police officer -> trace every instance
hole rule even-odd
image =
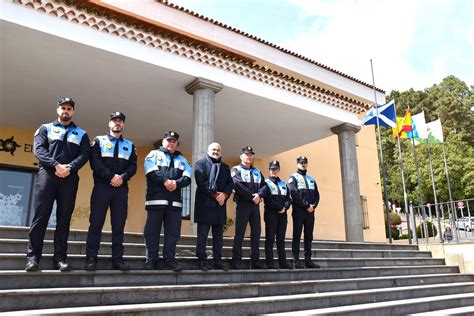
[[[266,188],[266,192],[264,198],[265,242],[266,265],[270,269],[274,269],[275,267],[273,259],[273,246],[276,234],[279,266],[282,269],[290,269],[292,268],[286,260],[285,245],[285,237],[287,225],[287,211],[291,205],[290,195],[287,186],[285,182],[281,180],[278,176],[280,169],[279,161],[271,161],[269,164],[270,177],[265,180]]]
[[[151,151],[145,159],[144,167],[147,180],[147,187],[145,207],[147,211],[147,218],[144,230],[145,243],[146,249],[146,269],[157,269],[157,267],[160,233],[162,224],[164,221],[164,244],[163,257],[166,268],[177,272],[181,270],[179,265],[175,258],[176,252],[176,245],[180,237],[181,224],[182,218],[182,202],[181,189],[191,184],[191,168],[184,156],[177,150],[179,135],[173,131],[165,133],[162,145],[159,149]]]
[[[318,268],[320,266],[311,261],[311,250],[313,237],[314,219],[314,212],[319,203],[320,197],[316,182],[311,176],[307,175],[308,160],[306,156],[301,156],[297,158],[297,172],[289,176],[288,185],[292,201],[293,235],[292,246],[292,250],[295,268]],[[299,256],[301,235],[304,228],[304,251],[305,259],[304,263],[300,261]]]
[[[121,112],[112,112],[109,117],[109,134],[96,137],[92,143],[92,148],[90,164],[93,171],[94,185],[91,197],[91,203],[90,224],[88,232],[86,248],[86,271],[96,271],[97,257],[100,245],[102,229],[105,221],[107,210],[110,206],[112,230],[112,269],[127,271],[131,268],[123,261],[123,250],[124,228],[127,216],[128,200],[128,180],[135,175],[137,167],[137,157],[134,144],[122,136],[125,124],[125,115]]]
[[[231,173],[234,184],[236,207],[236,213],[235,234],[233,246],[233,253],[231,265],[231,269],[241,269],[240,265],[242,257],[242,243],[247,225],[249,222],[251,230],[251,263],[250,267],[254,269],[261,269],[262,267],[259,262],[259,245],[261,230],[261,226],[259,204],[264,194],[265,180],[260,170],[252,166],[253,160],[255,154],[251,146],[242,148],[240,157],[241,161],[239,165],[232,168]]]
[[[36,271],[42,256],[43,240],[55,200],[56,204],[56,229],[54,235],[54,245],[53,268],[62,271],[69,271],[72,267],[66,262],[67,256],[67,242],[69,233],[71,217],[74,209],[79,180],[78,171],[89,159],[90,151],[89,139],[87,133],[72,122],[76,103],[70,98],[62,98],[57,101],[57,111],[58,119],[53,122],[41,125],[35,133],[34,140],[34,153],[39,162],[39,170],[35,180],[35,188],[34,201],[35,215],[30,228],[27,255],[26,271]]]

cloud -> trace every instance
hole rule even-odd
[[[467,49],[462,41],[455,41],[456,47],[450,47],[450,42],[456,40],[451,33],[454,29],[464,27],[464,33],[474,33],[474,23],[470,19],[471,29],[466,32],[466,23],[459,17],[470,16],[468,12],[460,12],[473,6],[464,1],[433,1],[349,0],[341,1],[319,0],[286,0],[300,8],[302,20],[312,16],[316,21],[305,30],[285,40],[283,46],[364,81],[372,83],[369,60],[373,59],[376,85],[388,92],[392,90],[421,89],[428,87],[450,74],[458,75],[464,80],[472,80],[472,70],[460,69],[469,66],[474,67],[472,63],[472,49]],[[456,68],[455,64],[464,62],[469,64]],[[469,36],[472,42],[474,36]],[[464,42],[470,41],[465,37]],[[461,6],[454,6],[459,2]],[[452,73],[457,70],[461,73]]]

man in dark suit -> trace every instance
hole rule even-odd
[[[197,239],[196,252],[199,262],[199,270],[208,271],[206,249],[208,234],[212,227],[213,245],[213,269],[223,269],[221,258],[221,253],[223,245],[223,227],[226,222],[226,202],[232,192],[233,186],[233,182],[230,174],[230,170],[229,166],[221,161],[221,146],[217,143],[211,143],[208,148],[207,156],[195,162],[195,180],[197,185],[195,197],[195,205],[194,209],[195,215],[195,222],[198,224],[197,229]]]

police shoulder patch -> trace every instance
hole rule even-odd
[[[232,169],[231,171],[231,175],[233,178],[236,174],[236,173],[235,169]]]
[[[39,128],[35,131],[34,136],[37,136],[39,134],[40,128]]]
[[[288,183],[292,183],[293,182],[293,178],[291,176],[288,181]]]
[[[94,141],[93,139],[90,143],[90,146],[93,147],[96,143],[95,139]]]

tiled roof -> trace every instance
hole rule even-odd
[[[12,0],[16,3],[59,18],[115,36],[133,41],[172,54],[225,70],[241,76],[267,84],[338,108],[358,114],[367,110],[369,105],[329,90],[314,85],[288,75],[257,64],[253,61],[236,54],[170,31],[125,14],[85,1],[72,1],[54,2],[34,0]]]
[[[287,49],[265,40],[218,21],[205,16],[188,9],[181,7],[166,0],[156,0],[156,1],[169,7],[186,13],[198,18],[234,32],[279,50],[285,53],[301,59],[337,74],[344,77],[371,88],[373,88],[373,86],[354,77],[348,75],[318,62],[304,56],[291,51]],[[376,87],[376,90],[384,93],[385,91],[381,89]]]

